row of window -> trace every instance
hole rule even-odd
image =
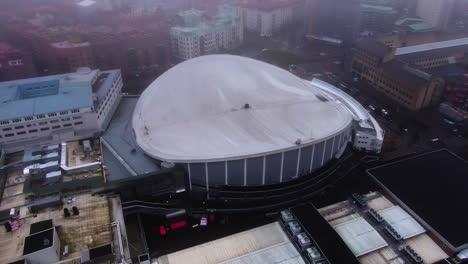
[[[64,118],[59,119],[61,120],[56,119],[48,121],[43,121],[39,122],[36,124],[27,124],[26,127],[36,126],[37,125],[41,126],[46,125],[50,123],[51,124],[57,123],[60,121],[67,122],[65,121],[70,121],[71,119],[75,120],[78,120],[82,118],[81,116],[74,116],[71,118],[70,117]],[[25,125],[17,125],[19,126],[15,126],[14,129],[21,129],[25,128]],[[3,128],[2,131],[10,131],[14,128],[12,127],[5,127],[7,128]]]
[[[110,105],[109,108],[115,101],[115,99],[118,95],[118,93],[116,92],[104,100],[106,101],[104,105],[101,108],[98,113],[97,118],[99,119],[104,112],[107,112],[107,108],[106,110],[108,104]]]
[[[22,122],[31,121],[35,119],[44,119],[48,117],[54,117],[58,115],[67,115],[71,113],[79,113],[80,111],[80,109],[72,109],[74,110],[66,111],[62,111],[58,113],[54,112],[46,114],[41,114],[34,116],[28,116],[21,118],[17,118],[10,120],[6,120],[0,121],[0,125],[7,125],[11,123],[18,123]]]
[[[28,133],[30,134],[39,132],[39,131],[43,132],[44,131],[48,131],[51,129],[55,130],[56,129],[71,127],[72,125],[71,123],[66,123],[68,124],[63,124],[63,126],[58,125],[50,127],[45,127],[38,129],[33,129],[26,131],[20,131],[16,132],[16,134],[17,136],[24,135]],[[15,133],[7,133],[9,134],[5,134],[4,137],[11,137],[15,136]],[[79,121],[80,122],[75,122],[73,125],[77,126],[79,125],[83,125],[83,122]],[[0,138],[2,137],[0,134]]]

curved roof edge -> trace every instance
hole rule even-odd
[[[383,130],[373,116],[356,100],[353,97],[342,91],[338,88],[316,78],[309,82],[322,90],[332,95],[337,99],[343,100],[342,102],[346,107],[352,114],[355,121],[358,122],[360,126],[371,128],[375,130],[377,139],[383,142],[384,136],[384,132]]]
[[[305,143],[299,145],[295,145],[287,148],[278,149],[273,151],[268,151],[251,154],[242,155],[236,156],[222,157],[216,158],[182,159],[178,159],[172,158],[168,156],[164,153],[160,153],[162,156],[156,156],[150,152],[155,150],[147,150],[145,146],[139,145],[147,155],[157,160],[162,161],[177,163],[195,163],[218,162],[225,161],[238,160],[261,157],[264,156],[286,152],[314,145],[325,141],[338,135],[344,131],[348,129],[352,122],[349,122],[338,130],[331,134],[325,137]],[[137,141],[138,144],[138,138]]]

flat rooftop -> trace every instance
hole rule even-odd
[[[367,203],[368,209],[359,208],[352,200],[347,200],[322,208],[318,209],[319,213],[332,228],[336,230],[358,258],[359,263],[367,264],[410,263],[409,258],[398,249],[403,245],[407,245],[412,247],[421,257],[425,263],[435,263],[449,257],[413,218],[401,208],[397,206],[386,197],[377,192],[372,192],[363,196]],[[389,235],[384,225],[377,222],[369,215],[368,210],[372,209],[379,213],[393,228],[399,232],[403,239],[399,242]],[[336,262],[339,263],[349,263],[347,262]]]
[[[457,248],[467,244],[468,240],[463,230],[468,222],[468,204],[466,201],[466,191],[468,188],[468,162],[455,155],[447,150],[440,150],[399,161],[368,170],[368,174],[387,192],[395,199],[401,202],[401,205],[411,213],[411,211],[443,238],[454,248]]]
[[[97,70],[84,74],[73,73],[33,78],[4,82],[0,82],[0,120],[6,120],[26,116],[30,116],[55,112],[77,108],[91,107],[93,105],[91,85],[91,81],[98,71]]]
[[[136,103],[138,102],[139,96],[122,96],[121,101],[112,118],[107,129],[102,137],[103,153],[103,162],[107,167],[109,171],[109,175],[108,180],[112,181],[160,170],[154,159],[146,155],[136,142],[132,131],[131,120]]]
[[[418,45],[397,48],[395,52],[395,55],[399,56],[400,55],[406,55],[408,54],[421,52],[432,51],[442,49],[458,47],[468,45],[468,38],[463,38],[459,39],[455,39],[446,41],[436,42]]]
[[[101,101],[112,86],[112,83],[119,70],[113,70],[100,72],[99,70],[90,70],[64,74],[24,79],[4,82],[0,82],[0,120],[8,120],[16,118],[63,111],[73,109],[84,108],[93,106],[93,95],[96,95]],[[107,78],[102,80],[97,87],[92,87],[92,82],[98,74],[106,74]]]
[[[349,247],[355,256],[360,256],[385,247],[388,245],[385,241],[375,229],[362,217],[359,217],[352,220],[334,226],[334,228],[338,234],[342,237],[345,242]]]
[[[263,264],[275,263],[294,264],[306,264],[299,253],[277,222],[276,222],[216,240],[160,257],[156,261],[161,264],[174,264],[179,263],[202,264],[216,264],[220,263],[227,264],[244,264],[248,263]]]
[[[309,235],[316,243],[328,260],[332,263],[358,264],[360,263],[353,253],[336,231],[321,215],[314,206],[307,204],[309,205],[302,205],[291,208],[290,210],[296,217]]]
[[[40,210],[36,217],[32,217],[27,208],[24,204],[19,207],[22,225],[18,230],[11,232],[6,232],[5,228],[0,228],[0,263],[7,263],[21,259],[23,255],[23,249],[26,237],[30,235],[30,225],[45,220],[52,219],[54,225],[56,229],[61,242],[61,253],[65,244],[69,246],[69,255],[60,257],[64,260],[79,257],[81,251],[108,243],[112,243],[112,231],[110,225],[112,221],[112,214],[108,199],[104,197],[96,196],[89,194],[74,195],[76,201],[68,205],[66,199],[63,199],[64,205],[62,206]],[[72,206],[77,206],[80,211],[80,215],[63,218],[63,208],[68,207],[70,210]]]

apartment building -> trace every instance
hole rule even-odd
[[[49,56],[50,64],[52,68],[52,72],[57,73],[64,73],[76,71],[79,67],[88,67],[92,68],[95,66],[94,57],[92,51],[91,44],[88,42],[74,42],[64,41],[62,42],[57,42],[49,44]]]
[[[25,147],[40,143],[45,144],[55,144],[64,141],[81,139],[97,135],[106,128],[120,100],[122,84],[120,70],[102,71],[83,68],[76,72],[72,73],[5,82],[0,82],[0,146],[8,152],[19,151]]]
[[[37,75],[37,71],[33,62],[32,56],[30,53],[18,48],[15,48],[8,44],[0,42],[0,81],[5,81],[24,78],[33,77]]]
[[[455,0],[417,0],[416,15],[420,17],[433,26],[437,29],[445,29],[447,26],[455,4]]]
[[[179,60],[185,60],[199,56],[218,52],[221,50],[229,50],[239,47],[243,41],[243,24],[239,8],[228,6],[221,6],[217,15],[211,19],[204,18],[204,12],[199,10],[193,9],[181,12],[179,15],[184,25],[171,28],[170,36],[173,53]]]
[[[246,30],[253,32],[259,33],[260,36],[269,37],[279,30],[285,25],[292,22],[295,18],[297,12],[301,10],[302,1],[294,0],[271,0],[267,1],[263,0],[247,0],[249,1],[244,1],[243,10],[244,21]]]

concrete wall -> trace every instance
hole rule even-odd
[[[28,263],[29,264],[51,264],[60,261],[60,241],[57,233],[54,227],[54,233],[53,244],[51,247],[41,250],[34,252],[24,256],[24,258]]]

